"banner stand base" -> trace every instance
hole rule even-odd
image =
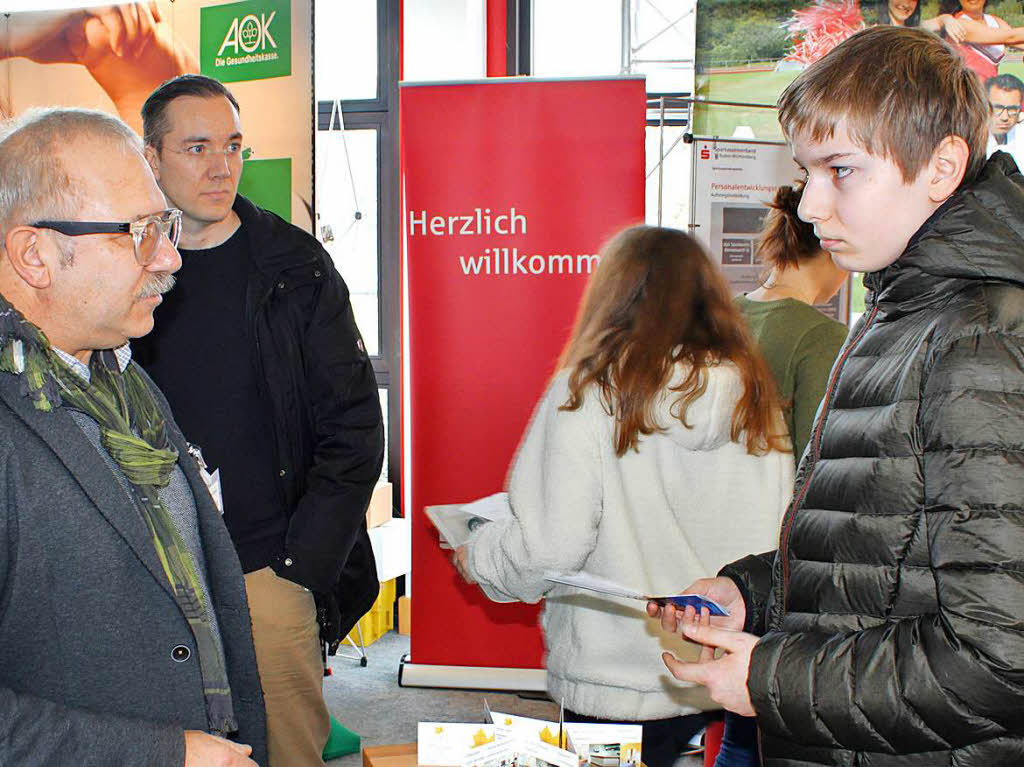
[[[408,662],[407,658],[403,658],[400,664],[398,682],[400,687],[475,689],[488,690],[546,692],[546,672],[542,669],[533,669],[482,667],[421,664]]]

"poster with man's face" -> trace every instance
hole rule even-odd
[[[208,0],[161,0],[48,11],[13,12],[0,17],[0,91],[0,110],[11,116],[35,106],[78,106],[104,110],[116,114],[142,135],[140,108],[150,93],[168,79],[186,73],[202,73],[225,83],[239,103],[244,146],[248,148],[239,190],[256,202],[307,230],[311,228],[312,178],[310,137],[312,133],[311,4],[300,0],[243,0],[237,3]]]

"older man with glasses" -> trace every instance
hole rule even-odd
[[[145,160],[139,138],[117,118],[85,109],[33,110],[8,125],[0,137],[0,440],[0,747],[0,764],[186,765],[265,765],[265,720],[241,569],[200,469],[159,391],[131,359],[130,341],[153,329],[153,311],[171,287],[181,262],[175,247],[181,227],[181,211],[168,208]]]
[[[996,151],[1008,152],[1014,159],[1019,168],[1024,169],[1024,130],[1019,127],[1024,96],[1024,82],[1012,74],[1001,74],[987,80],[985,85],[991,109],[990,134],[986,152],[990,156]]]

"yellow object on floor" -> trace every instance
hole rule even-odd
[[[398,633],[405,635],[409,635],[411,631],[411,604],[409,596],[403,596],[398,598],[397,602],[398,618]]]
[[[395,589],[395,580],[391,579],[380,584],[380,592],[377,599],[369,611],[358,622],[363,646],[370,645],[388,631],[394,628]],[[352,640],[358,640],[359,637],[354,627],[348,636]]]

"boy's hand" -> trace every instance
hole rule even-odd
[[[735,631],[741,630],[745,624],[745,606],[742,595],[733,579],[722,577],[698,579],[680,593],[692,593],[711,599],[727,610],[730,615],[710,617],[711,625]],[[663,629],[671,633],[678,633],[684,623],[692,622],[697,613],[691,608],[679,609],[670,604],[663,607],[655,602],[647,602],[647,614],[652,617],[660,617]]]
[[[743,716],[752,716],[756,714],[751,702],[747,686],[751,654],[759,639],[750,634],[713,627],[702,622],[684,624],[682,631],[684,637],[704,646],[700,660],[693,662],[681,661],[669,652],[663,653],[663,660],[674,677],[680,680],[706,686],[711,698],[728,710]],[[715,647],[726,651],[716,660],[711,658]]]

